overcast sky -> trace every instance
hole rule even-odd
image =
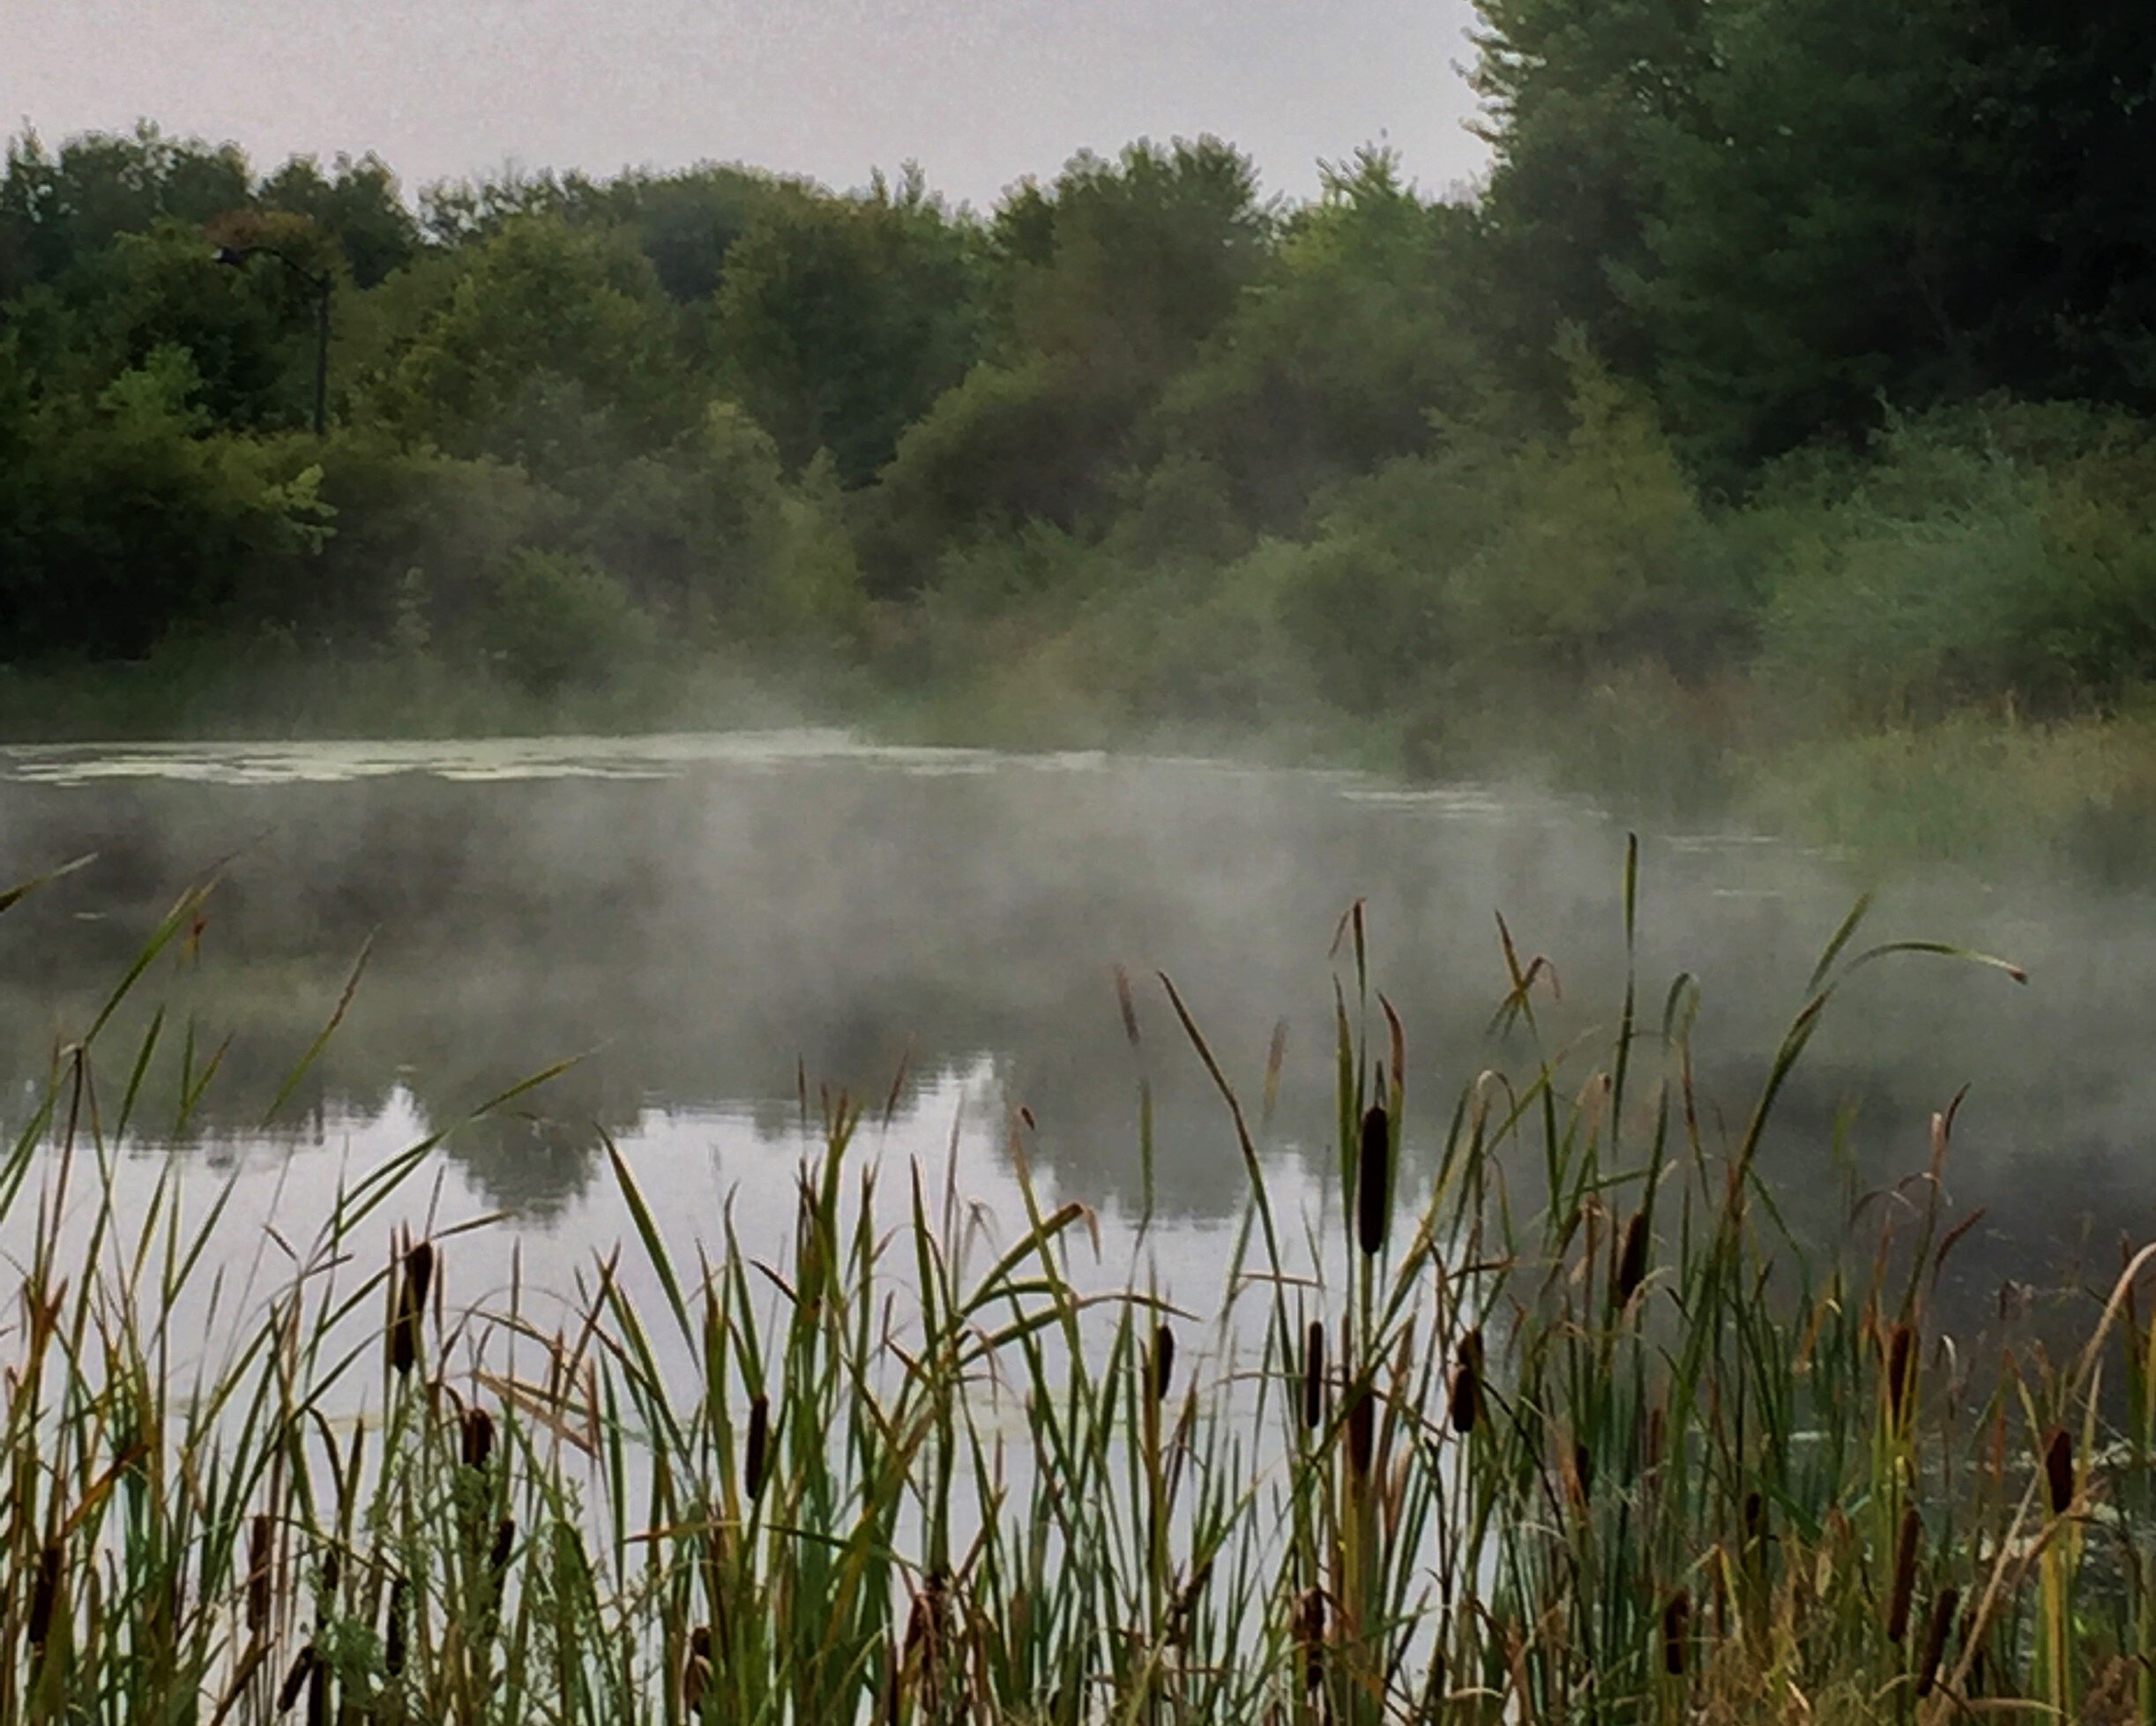
[[[1305,196],[1317,186],[1315,164],[1383,138],[1427,191],[1439,192],[1477,174],[1483,153],[1461,125],[1474,104],[1457,69],[1467,57],[1468,0],[0,0],[0,130],[33,123],[50,143],[81,130],[123,128],[147,116],[171,131],[239,142],[260,165],[296,153],[379,152],[414,190],[429,181],[516,166],[613,169],[723,159],[805,173],[845,188],[913,158],[951,197],[984,205],[1022,174],[1051,174],[1080,146],[1109,152],[1134,138],[1219,133],[1254,155],[1269,190]]]

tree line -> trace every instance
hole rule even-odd
[[[1309,202],[1267,197],[1247,158],[1218,139],[1138,144],[1013,186],[986,213],[950,206],[912,172],[847,192],[742,166],[497,177],[407,192],[379,159],[295,160],[263,173],[236,149],[160,132],[11,140],[0,181],[0,668],[138,666],[175,658],[434,666],[548,699],[701,662],[815,665],[1037,726],[1361,715],[1442,755],[1473,715],[1558,711],[1584,687],[1644,689],[1652,700],[1752,699],[1871,722],[2006,702],[2025,712],[2112,711],[2156,677],[2156,213],[2140,183],[2156,140],[2156,11],[1977,0],[1481,0],[1475,73],[1493,167],[1472,196],[1431,198],[1378,149],[1332,164]],[[312,430],[318,291],[332,301],[326,433]]]

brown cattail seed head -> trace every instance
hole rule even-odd
[[[1915,1360],[1915,1339],[1913,1326],[1899,1322],[1890,1333],[1887,1344],[1886,1383],[1890,1416],[1898,1425],[1907,1417],[1914,1385]]]
[[[1668,1601],[1662,1616],[1662,1633],[1664,1667],[1667,1675],[1682,1677],[1686,1670],[1691,1606],[1688,1590],[1681,1589]]]
[[[406,1663],[405,1605],[408,1585],[403,1577],[392,1580],[385,1610],[384,1651],[384,1657],[385,1669],[392,1675],[401,1674]]]
[[[423,1311],[430,1289],[436,1262],[435,1249],[430,1242],[423,1240],[413,1245],[407,1253],[404,1266],[407,1289],[410,1293],[414,1308]]]
[[[769,1408],[767,1397],[760,1394],[752,1400],[744,1456],[744,1480],[747,1495],[751,1501],[758,1498],[764,1485],[769,1433]]]
[[[26,1636],[31,1647],[41,1648],[48,1640],[63,1573],[64,1550],[59,1542],[48,1542],[41,1551],[36,1576],[33,1588]]]
[[[1759,1542],[1763,1535],[1764,1524],[1764,1504],[1762,1493],[1756,1489],[1747,1493],[1742,1507],[1742,1523],[1745,1543],[1749,1547]]]
[[[408,1291],[399,1293],[395,1318],[391,1327],[389,1353],[391,1368],[399,1377],[408,1376],[416,1363],[419,1322],[410,1305]]]
[[[417,1363],[426,1303],[436,1264],[433,1244],[422,1240],[405,1252],[389,1337],[390,1366],[400,1377],[407,1376]]]
[[[1375,1399],[1367,1386],[1358,1386],[1351,1392],[1347,1421],[1347,1458],[1351,1472],[1358,1478],[1366,1478],[1369,1473],[1374,1451],[1376,1405]]]
[[[1163,1322],[1154,1327],[1151,1364],[1151,1389],[1153,1401],[1157,1403],[1165,1400],[1171,1382],[1175,1355],[1175,1341],[1171,1328]]]
[[[252,1520],[250,1534],[246,1613],[246,1625],[250,1633],[259,1634],[266,1628],[270,1614],[272,1557],[273,1526],[271,1516],[260,1513]]]
[[[1322,1323],[1312,1322],[1307,1327],[1302,1364],[1302,1417],[1304,1430],[1314,1431],[1321,1426],[1324,1419],[1325,1389],[1324,1379],[1325,1361],[1324,1331]]]
[[[1584,1442],[1576,1442],[1573,1452],[1574,1474],[1581,1503],[1584,1506],[1592,1501],[1593,1481],[1593,1453]]]
[[[1953,1620],[1958,1602],[1958,1590],[1951,1585],[1943,1589],[1935,1600],[1916,1672],[1915,1695],[1920,1700],[1928,1697],[1933,1690],[1939,1664],[1943,1655],[1948,1632]]]
[[[1646,1215],[1644,1210],[1634,1214],[1627,1227],[1613,1283],[1613,1308],[1620,1313],[1626,1309],[1645,1280],[1647,1267],[1648,1234]]]
[[[1918,1512],[1912,1506],[1906,1510],[1901,1521],[1896,1550],[1885,1631],[1889,1641],[1899,1646],[1906,1637],[1912,1605],[1916,1563],[1922,1525]]]
[[[1462,1337],[1458,1348],[1449,1397],[1449,1418],[1454,1431],[1464,1435],[1473,1431],[1480,1412],[1482,1351],[1480,1330],[1471,1330]]]
[[[315,1668],[317,1657],[316,1649],[311,1642],[302,1648],[279,1691],[275,1710],[280,1715],[290,1711],[296,1702]]]
[[[1356,1187],[1358,1244],[1365,1255],[1375,1256],[1384,1245],[1390,1211],[1390,1125],[1385,1108],[1374,1104],[1362,1117]]]
[[[2063,1516],[2070,1510],[2075,1497],[2075,1476],[2072,1438],[2063,1427],[2055,1428],[2047,1444],[2044,1463],[2050,1508],[2054,1516]]]
[[[494,1445],[494,1423],[484,1408],[474,1408],[465,1413],[462,1426],[462,1460],[465,1466],[475,1471],[483,1471],[489,1462]]]

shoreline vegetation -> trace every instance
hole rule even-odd
[[[375,156],[255,164],[234,144],[136,132],[9,140],[0,182],[0,736],[167,736],[250,726],[409,733],[710,723],[766,704],[911,736],[1033,746],[1190,737],[1437,777],[1529,769],[1624,800],[1730,798],[1748,820],[1920,860],[2035,844],[2124,872],[2156,818],[2155,239],[2137,167],[2156,153],[2156,106],[2122,69],[2156,66],[2156,25],[2130,9],[2039,14],[2002,0],[1878,8],[1854,0],[1762,0],[1739,8],[1481,1],[1473,72],[1493,159],[1486,182],[1433,198],[1380,148],[1343,156],[1305,203],[1269,195],[1229,142],[1140,142],[1012,185],[988,210],[951,206],[913,169],[846,192],[740,164],[521,175],[408,189]],[[328,295],[327,389],[317,432],[317,312]]]
[[[122,666],[0,668],[0,748],[55,744],[408,742],[839,727],[877,741],[1026,751],[1103,749],[1205,756],[1287,767],[1343,767],[1422,782],[1510,780],[1593,798],[1627,821],[1731,820],[1797,842],[1827,845],[1886,870],[1944,863],[2069,870],[2095,880],[2137,883],[2156,843],[2156,713],[2126,712],[2033,718],[2011,711],[1971,711],[1800,738],[1773,736],[1749,708],[1750,691],[1685,690],[1656,676],[1608,684],[1520,713],[1495,705],[1466,716],[1441,748],[1383,716],[1348,715],[1313,703],[1297,714],[1273,713],[1260,729],[1169,715],[1141,727],[1100,699],[1027,686],[1017,676],[931,693],[892,689],[859,666],[804,665],[792,674],[704,654],[541,695],[489,668],[459,668],[436,658],[313,659],[275,648],[244,665],[232,643],[218,643]]]
[[[1940,1277],[1978,1218],[1948,1207],[1955,1106],[1935,1117],[1929,1164],[1887,1192],[1846,1192],[1846,1242],[1816,1258],[1788,1238],[1756,1158],[1778,1091],[1847,977],[1918,953],[2013,970],[1922,942],[1863,945],[1861,904],[1828,945],[1752,1110],[1723,1131],[1690,1084],[1696,986],[1630,979],[1607,1046],[1550,1050],[1537,1029],[1550,963],[1506,949],[1502,1067],[1467,1085],[1430,1143],[1402,1139],[1413,1033],[1375,988],[1360,907],[1336,945],[1338,1125],[1316,1214],[1279,1211],[1264,1178],[1268,1110],[1231,1086],[1172,982],[1122,984],[1142,1139],[1147,1071],[1195,1060],[1219,1087],[1220,1147],[1250,1177],[1228,1280],[1217,1290],[1101,1280],[1085,1207],[1042,1197],[1026,1177],[1030,1119],[1011,1122],[1024,1215],[982,1218],[927,1170],[869,1160],[847,1097],[801,1102],[824,1141],[802,1165],[792,1237],[766,1252],[712,1216],[693,1259],[672,1248],[625,1160],[610,1162],[630,1228],[571,1289],[468,1288],[468,1227],[426,1222],[430,1139],[350,1177],[324,1215],[283,1219],[289,1283],[264,1292],[219,1247],[224,1198],[173,1165],[121,1202],[119,1146],[163,1095],[196,1098],[213,1076],[162,1014],[123,1036],[199,923],[198,894],[183,898],[96,1020],[58,1051],[48,1087],[0,1160],[0,1210],[32,1222],[5,1356],[0,1525],[12,1583],[0,1597],[0,1713],[20,1722],[1113,1722],[1946,1721],[2013,1707],[2086,1722],[2156,1721],[2156,1324],[2149,1309],[2152,1248],[2122,1255],[2115,1281],[1948,1333]]]

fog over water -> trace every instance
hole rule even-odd
[[[1269,1165],[1314,1202],[1331,1168],[1332,980],[1354,977],[1333,938],[1344,910],[1367,901],[1374,983],[1399,1007],[1410,1050],[1407,1194],[1428,1174],[1461,1086],[1486,1069],[1533,1072],[1526,1035],[1491,1029],[1505,984],[1495,916],[1555,967],[1563,997],[1538,997],[1544,1041],[1582,1085],[1615,1025],[1623,975],[1623,827],[1589,805],[1498,787],[1405,790],[1353,776],[1174,761],[865,748],[831,734],[601,742],[0,751],[0,876],[14,881],[91,851],[97,859],[0,916],[0,1109],[19,1127],[59,1044],[81,1032],[162,914],[191,880],[219,875],[198,937],[178,941],[144,985],[207,1052],[230,1043],[184,1134],[169,1140],[170,1097],[145,1102],[127,1167],[172,1155],[205,1179],[235,1172],[249,1226],[325,1202],[339,1170],[376,1162],[556,1060],[581,1058],[514,1108],[451,1135],[447,1177],[455,1205],[513,1212],[503,1232],[561,1271],[621,1231],[601,1147],[613,1138],[684,1237],[716,1236],[722,1206],[780,1228],[804,1132],[799,1085],[874,1099],[862,1154],[932,1163],[960,1142],[966,1182],[1015,1205],[1005,1147],[1021,1107],[1029,1164],[1043,1184],[1127,1222],[1144,1204],[1136,1102],[1141,1067],[1156,1087],[1158,1253],[1212,1259],[1245,1188],[1231,1128],[1154,975],[1172,976],[1257,1119],[1274,1026],[1287,1025],[1280,1097],[1264,1133]],[[2011,1276],[2055,1287],[2115,1262],[2118,1235],[2156,1231],[2145,1124],[2156,1116],[2144,1011],[2156,981],[2156,928],[2143,894],[1951,877],[1891,885],[1866,923],[1866,938],[1932,938],[1999,953],[2030,968],[2031,981],[1927,956],[1869,968],[1839,997],[1780,1102],[1764,1162],[1795,1233],[1824,1243],[1846,1231],[1837,1134],[1864,1188],[1923,1168],[1931,1113],[1968,1085],[1947,1177],[1957,1214],[1989,1207],[1959,1254],[1953,1287],[1973,1309]],[[1863,884],[1846,862],[1738,833],[1645,833],[1638,969],[1649,1021],[1680,970],[1697,977],[1697,1079],[1710,1144],[1737,1135],[1814,960]],[[372,942],[346,1019],[277,1123],[261,1117]],[[101,1081],[109,1108],[146,1012],[116,1024]],[[1127,1045],[1113,974],[1132,977],[1143,1041]]]

